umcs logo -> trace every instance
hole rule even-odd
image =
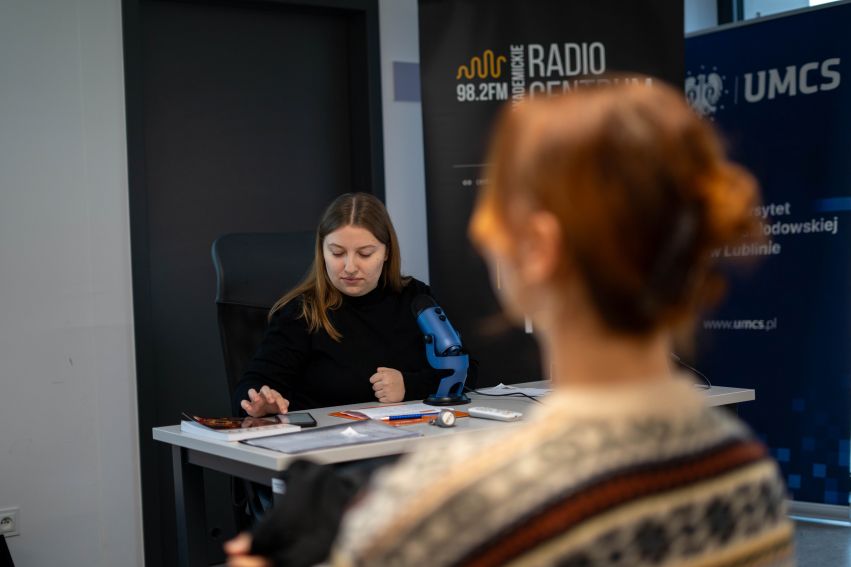
[[[808,95],[823,91],[829,91],[838,88],[841,83],[841,75],[838,69],[841,61],[839,57],[818,61],[808,62],[800,66],[790,65],[782,69],[774,68],[744,74],[744,97],[747,102],[752,103],[759,102],[765,99],[772,100],[781,95],[785,96]]]
[[[703,116],[711,116],[718,110],[721,97],[726,92],[723,87],[723,77],[713,70],[713,72],[707,73],[701,73],[695,76],[687,76],[685,83],[685,91],[686,97],[689,103],[697,112]],[[723,105],[719,108],[723,109]]]

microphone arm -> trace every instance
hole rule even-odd
[[[422,294],[414,298],[412,309],[418,325],[424,336],[427,359],[431,367],[449,373],[440,380],[437,392],[427,397],[423,403],[436,406],[465,404],[471,402],[463,391],[469,366],[469,357],[463,350],[460,336],[451,324],[443,311],[430,296]]]

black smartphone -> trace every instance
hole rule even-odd
[[[295,413],[280,414],[277,416],[282,423],[286,423],[303,427],[313,427],[317,426],[317,422],[310,413],[306,412],[293,412]]]

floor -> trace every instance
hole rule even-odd
[[[796,553],[798,561],[798,567],[851,567],[851,527],[799,521],[796,525]]]

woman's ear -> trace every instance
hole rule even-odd
[[[547,211],[536,211],[529,214],[524,223],[525,227],[520,238],[517,257],[520,274],[526,284],[533,286],[547,282],[553,279],[559,270],[562,259],[562,232],[558,221],[554,215]]]

